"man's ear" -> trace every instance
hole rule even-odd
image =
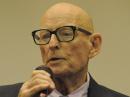
[[[90,50],[89,58],[93,58],[95,56],[100,52],[102,40],[101,35],[98,33],[93,33],[90,37],[90,41],[91,45]]]

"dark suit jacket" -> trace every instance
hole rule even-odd
[[[120,93],[114,91],[103,86],[98,84],[94,81],[92,77],[90,79],[90,85],[88,91],[88,97],[130,97],[130,96],[127,96]],[[0,86],[0,97],[18,97],[19,90],[22,85],[22,83],[20,83],[12,85]],[[39,96],[34,96],[37,97]]]

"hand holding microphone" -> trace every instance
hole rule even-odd
[[[40,66],[35,69],[36,70],[43,70],[50,74],[51,79],[54,80],[53,72],[52,71],[49,67],[45,66]],[[41,94],[45,95],[43,94],[48,95],[52,92],[52,89],[51,88],[47,88],[40,91],[40,92],[34,95],[34,96],[37,95],[43,95]]]
[[[23,84],[20,90],[18,97],[39,97],[37,96],[41,97],[39,96],[43,97],[47,95],[52,92],[53,89],[55,89],[55,85],[53,81],[53,74],[51,70],[47,67],[43,66],[39,66],[41,67],[37,67],[32,73],[32,75],[30,79]]]

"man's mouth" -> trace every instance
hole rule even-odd
[[[57,57],[53,57],[49,59],[48,62],[53,61],[57,61],[64,60],[66,58]]]

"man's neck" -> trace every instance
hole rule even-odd
[[[56,89],[61,93],[64,95],[67,95],[71,93],[75,90],[77,89],[87,81],[87,71],[85,70],[83,71],[77,72],[76,74],[62,77],[63,78],[56,78],[55,82],[56,86]]]

